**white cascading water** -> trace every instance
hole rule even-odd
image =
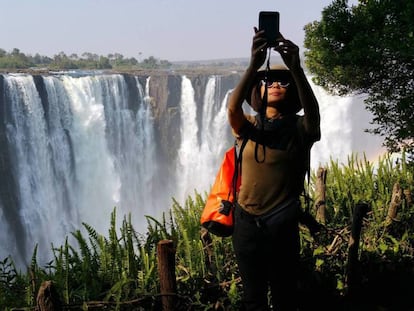
[[[180,120],[181,126],[180,130],[181,140],[181,144],[178,150],[178,158],[176,172],[177,193],[175,198],[180,202],[189,194],[188,185],[192,183],[196,176],[196,172],[195,168],[199,162],[198,156],[199,154],[198,132],[197,117],[197,106],[194,97],[194,91],[190,79],[183,75],[181,85],[180,114]]]
[[[140,219],[137,228],[144,228],[146,223],[141,215],[148,215],[159,216],[160,211],[156,211],[155,207],[164,205],[168,201],[163,198],[157,201],[157,195],[159,191],[155,176],[158,173],[156,169],[157,165],[154,161],[156,152],[155,148],[154,125],[154,118],[150,106],[149,86],[150,80],[149,76],[146,81],[145,91],[143,91],[137,77],[136,80],[141,96],[144,100],[138,111],[135,120],[136,126],[135,133],[138,145],[135,151],[139,153],[129,155],[135,159],[134,161],[138,171],[131,170],[127,167],[124,168],[135,182],[134,189],[138,189],[139,193],[136,197],[129,199],[131,210],[140,210]]]
[[[181,137],[186,137],[181,141],[181,145],[178,151],[177,172],[176,176],[178,185],[176,199],[180,202],[184,203],[185,199],[190,195],[194,195],[195,191],[203,195],[210,188],[225,150],[233,144],[229,140],[230,129],[227,122],[226,104],[230,89],[226,94],[223,101],[221,103],[218,94],[220,83],[220,76],[212,76],[208,79],[202,104],[201,122],[198,126],[197,117],[197,106],[194,99],[194,91],[190,79],[184,76],[182,78],[182,92],[180,104],[181,114],[181,130],[180,128]]]
[[[330,95],[322,88],[313,84],[311,80],[309,80],[315,95],[319,103],[321,119],[321,130],[322,136],[320,141],[316,142],[312,149],[311,160],[311,166],[314,171],[320,166],[325,166],[331,159],[345,165],[348,163],[348,157],[354,154],[361,158],[365,155],[369,161],[376,161],[380,155],[386,151],[382,146],[383,140],[380,136],[374,136],[365,132],[365,129],[372,127],[369,123],[373,117],[364,107],[364,96],[360,95],[352,96],[336,96]]]
[[[49,105],[47,112],[43,107],[32,77],[7,75],[5,79],[6,86],[13,95],[9,103],[13,118],[8,124],[7,136],[13,149],[14,158],[14,175],[18,177],[18,194],[20,202],[19,215],[25,232],[18,232],[27,238],[19,240],[26,245],[16,245],[17,239],[3,233],[15,229],[1,219],[2,234],[0,255],[3,258],[11,254],[18,266],[30,259],[31,253],[38,242],[39,262],[45,262],[51,259],[51,244],[60,246],[73,230],[82,229],[82,221],[88,224],[104,235],[110,223],[109,215],[116,206],[119,225],[123,217],[131,212],[132,218],[137,227],[144,228],[146,221],[143,215],[156,213],[152,200],[156,165],[153,161],[154,155],[154,144],[153,121],[147,96],[136,78],[138,93],[136,115],[127,106],[127,85],[121,75],[74,77],[65,75],[43,77]]]
[[[67,211],[60,210],[62,199],[59,192],[59,186],[55,181],[55,174],[53,168],[49,147],[54,154],[58,147],[60,138],[58,133],[54,134],[53,138],[49,140],[47,125],[45,121],[43,108],[32,77],[28,76],[8,76],[5,80],[7,88],[11,90],[12,98],[10,102],[11,119],[7,125],[7,136],[14,159],[13,174],[17,180],[20,208],[19,213],[22,227],[26,232],[19,231],[14,235],[4,235],[17,229],[10,223],[2,224],[2,236],[7,238],[2,241],[2,250],[18,256],[28,256],[32,255],[25,251],[29,249],[33,250],[36,242],[39,242],[39,252],[49,248],[53,237],[64,233],[69,228],[61,222]],[[16,258],[17,263],[21,263],[22,258]],[[65,158],[56,160],[64,162]],[[9,255],[2,253],[2,257]]]
[[[70,105],[72,114],[71,140],[73,147],[73,157],[74,165],[73,174],[75,175],[76,199],[75,205],[78,211],[80,221],[86,219],[91,226],[95,227],[108,221],[105,218],[120,201],[120,190],[121,184],[120,177],[115,168],[115,161],[109,150],[105,134],[106,126],[119,126],[105,119],[104,103],[106,94],[100,84],[105,85],[106,81],[92,76],[90,77],[75,78],[63,75],[62,80],[65,93],[70,94]],[[111,104],[116,105],[120,103],[109,102],[108,109],[112,109]],[[114,94],[119,92],[118,88],[113,90]],[[114,101],[118,99],[114,95]]]
[[[225,150],[231,147],[232,143],[229,139],[231,136],[231,131],[227,121],[227,101],[231,90],[227,90],[222,102],[217,95],[220,91],[220,77],[216,76],[209,78],[206,88],[203,105],[203,109],[201,127],[200,158],[199,167],[196,167],[200,173],[200,184],[199,191],[208,191],[213,181],[212,176],[214,177],[222,160]]]
[[[18,229],[3,218],[4,206],[0,206],[0,260],[10,254],[18,266],[22,266],[28,262],[35,245],[39,243],[39,263],[51,260],[51,244],[59,246],[70,233],[82,227],[81,222],[89,224],[99,232],[106,235],[112,209],[117,206],[118,222],[130,212],[135,228],[143,233],[146,228],[145,214],[158,217],[162,211],[160,207],[170,208],[172,196],[183,204],[188,195],[207,192],[213,182],[225,150],[233,144],[226,113],[227,100],[231,90],[220,90],[222,76],[211,76],[206,83],[202,103],[196,103],[194,89],[189,78],[183,75],[181,83],[181,98],[179,103],[181,140],[177,150],[177,161],[171,164],[176,175],[168,182],[168,189],[160,189],[160,180],[165,177],[157,170],[154,128],[154,120],[151,113],[149,93],[150,78],[146,80],[145,91],[136,77],[137,99],[133,110],[128,105],[128,85],[122,75],[97,75],[78,77],[63,75],[42,77],[47,93],[48,108],[46,112],[31,75],[4,75],[4,82],[9,94],[8,109],[12,110],[12,120],[8,120],[6,132],[13,156],[13,173],[18,179],[18,194],[20,201],[19,217],[25,232],[14,232]],[[320,105],[322,138],[312,149],[312,169],[333,159],[346,163],[348,157],[352,152],[365,153],[369,159],[375,160],[377,155],[383,151],[380,139],[362,131],[369,126],[370,114],[363,109],[362,97],[333,97],[312,84]]]

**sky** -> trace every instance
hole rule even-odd
[[[175,61],[208,60],[249,57],[254,25],[258,24],[259,11],[280,11],[280,30],[284,37],[293,41],[303,50],[304,26],[308,23],[320,19],[323,8],[330,4],[333,0],[155,0],[0,0],[0,47],[10,53],[15,47],[25,54],[37,54],[52,57],[62,51],[68,55],[75,53],[79,55],[86,52],[102,55],[119,53],[127,57],[135,57],[140,61],[151,56],[162,60]]]

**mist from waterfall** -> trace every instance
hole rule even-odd
[[[381,146],[384,140],[380,137],[367,133],[365,130],[372,127],[370,123],[372,116],[365,108],[364,103],[365,95],[336,96],[330,95],[321,87],[314,85],[309,78],[314,93],[318,100],[320,109],[321,121],[321,140],[315,143],[312,149],[311,158],[311,167],[314,171],[320,166],[325,166],[332,160],[345,165],[348,163],[348,158],[353,154],[361,158],[365,155],[368,160],[372,162],[378,160],[378,157],[385,153],[385,148]]]

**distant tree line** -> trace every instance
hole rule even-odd
[[[15,48],[9,53],[3,49],[0,48],[0,69],[5,69],[9,70],[18,69],[44,68],[54,70],[85,69],[164,69],[170,68],[172,64],[166,60],[160,60],[152,56],[143,60],[140,62],[135,58],[125,58],[122,54],[116,53],[105,56],[99,55],[92,53],[86,52],[81,55],[75,54],[66,55],[63,51],[52,57],[42,56],[37,53],[33,56],[22,53],[19,49]]]

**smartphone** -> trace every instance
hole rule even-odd
[[[265,34],[268,44],[272,47],[276,46],[276,41],[279,37],[279,12],[275,11],[263,11],[259,12],[259,30],[264,30]]]

